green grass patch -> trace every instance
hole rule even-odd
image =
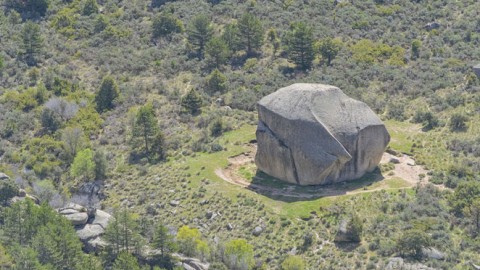
[[[397,151],[407,154],[412,154],[412,147],[414,142],[412,138],[417,134],[420,133],[420,127],[418,124],[414,124],[406,122],[401,122],[393,120],[388,120],[384,122],[389,133],[391,137],[390,144],[389,142],[389,147]]]

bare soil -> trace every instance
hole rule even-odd
[[[303,199],[308,199],[329,196],[336,196],[361,193],[378,191],[384,189],[400,189],[398,188],[388,188],[388,185],[382,185],[381,182],[389,179],[400,178],[404,180],[408,185],[401,188],[410,188],[418,185],[425,185],[428,181],[428,171],[422,166],[416,164],[414,159],[408,155],[396,156],[385,152],[380,163],[384,164],[394,161],[395,165],[394,169],[382,175],[383,179],[379,181],[381,183],[374,188],[350,190],[341,184],[326,186],[319,186],[313,187],[307,192],[303,192],[296,190],[296,185],[289,185],[285,187],[278,187],[253,183],[249,181],[252,179],[246,179],[239,174],[239,169],[244,166],[254,166],[254,160],[257,148],[256,144],[247,144],[247,151],[241,154],[234,156],[228,158],[229,164],[226,168],[219,168],[215,170],[216,175],[225,181],[238,186],[249,189],[262,194],[267,193],[272,196],[282,196]]]

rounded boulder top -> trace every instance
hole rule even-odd
[[[366,173],[375,169],[390,139],[389,135],[383,123],[373,111],[364,103],[351,98],[344,94],[339,88],[330,85],[298,83],[282,88],[260,100],[258,106],[259,121],[256,134],[258,143],[256,162],[258,168],[268,174],[282,180],[302,185],[320,185],[357,179]]]

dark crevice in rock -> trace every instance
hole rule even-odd
[[[265,131],[263,131],[268,133],[273,137],[279,142],[280,146],[284,147],[290,150],[291,151],[289,147],[284,143],[284,141],[279,138],[278,137],[270,128],[266,123],[260,120],[259,121],[260,126],[265,128]]]
[[[301,184],[300,183],[298,175],[296,163],[294,158],[292,150],[289,148],[288,148],[289,150],[292,162],[293,171],[295,180],[297,184]]]

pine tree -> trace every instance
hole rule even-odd
[[[114,108],[114,102],[117,98],[119,95],[119,90],[117,85],[113,78],[109,76],[103,78],[102,83],[100,89],[95,98],[96,106],[97,111],[100,113]]]
[[[203,59],[204,50],[207,43],[213,35],[213,27],[209,18],[205,15],[198,15],[194,17],[189,26],[187,31],[188,33],[188,40],[193,46],[196,51],[197,55],[199,59]]]
[[[162,160],[165,156],[165,149],[163,133],[159,129],[154,110],[151,103],[141,107],[137,112],[132,134],[133,136],[133,147],[138,147],[137,139],[141,139],[142,143],[144,146],[144,152],[147,157],[150,161]]]
[[[137,227],[138,227],[135,221],[132,216],[126,208],[121,210],[116,210],[113,215],[112,219],[109,223],[105,232],[105,240],[109,243],[115,257],[119,255],[123,251],[129,252],[133,252],[140,242],[140,237],[138,233]]]
[[[25,62],[30,66],[34,66],[38,63],[41,53],[43,46],[43,40],[40,29],[39,25],[29,20],[24,26],[21,34],[22,40],[22,47],[21,47]]]
[[[153,20],[152,29],[152,34],[154,38],[162,37],[167,36],[173,33],[182,33],[184,30],[183,22],[171,14],[167,14],[163,13],[157,17]]]
[[[285,43],[286,41],[288,55],[289,59],[293,61],[297,66],[303,70],[309,69],[311,66],[315,56],[313,48],[313,33],[312,28],[307,26],[304,22],[296,22],[291,25],[288,34],[287,32]]]
[[[112,267],[113,270],[140,270],[140,267],[137,260],[134,256],[129,253],[125,251],[122,251],[116,259]]]
[[[162,257],[166,257],[170,255],[170,253],[174,251],[176,247],[175,244],[173,235],[170,234],[168,228],[163,225],[164,224],[159,223],[156,228],[155,231],[153,241],[153,247],[159,249],[161,253]]]
[[[258,18],[253,15],[249,13],[245,13],[241,18],[238,23],[240,42],[242,48],[246,50],[248,56],[254,55],[254,51],[260,49],[263,43],[263,37],[264,33],[263,28],[261,22]]]
[[[213,37],[206,45],[206,53],[208,57],[209,62],[216,68],[220,68],[221,65],[225,64],[226,61],[229,55],[228,47],[227,46],[224,40],[219,38]]]
[[[196,90],[192,89],[186,94],[186,95],[181,98],[181,104],[184,109],[189,113],[193,115],[198,113],[202,104],[202,100],[201,97]]]
[[[223,33],[221,37],[227,46],[229,50],[233,53],[237,52],[240,48],[240,34],[238,26],[236,23],[232,23],[226,25]]]
[[[83,15],[88,16],[92,14],[98,13],[99,10],[98,5],[96,0],[86,0],[83,9]]]
[[[206,84],[207,88],[207,92],[211,95],[213,95],[217,93],[221,93],[225,92],[226,88],[227,81],[227,77],[223,74],[217,69],[216,69],[207,77]]]

